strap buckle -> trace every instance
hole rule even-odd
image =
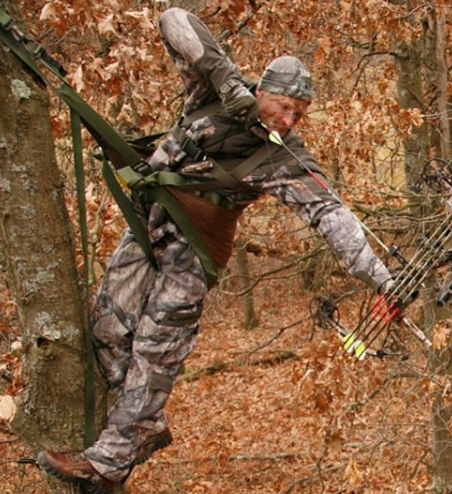
[[[187,155],[195,161],[205,160],[206,156],[204,150],[196,145],[194,141],[187,136],[185,134],[180,145],[183,151],[187,153]]]
[[[20,42],[25,39],[25,36],[23,32],[17,27],[16,23],[12,20],[11,19],[5,27],[4,25],[5,30],[10,31],[15,40]]]

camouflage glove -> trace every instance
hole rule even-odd
[[[233,78],[227,81],[220,87],[219,94],[225,112],[230,116],[246,122],[253,123],[256,121],[258,116],[257,101],[253,94],[248,89],[239,79]]]

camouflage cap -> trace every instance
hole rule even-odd
[[[273,60],[266,68],[258,85],[261,90],[305,100],[312,100],[312,79],[310,73],[304,64],[294,56],[282,56]]]

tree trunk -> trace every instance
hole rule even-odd
[[[12,430],[35,452],[43,448],[51,448],[58,451],[80,449],[83,445],[85,419],[84,398],[85,345],[84,338],[85,321],[84,310],[76,268],[70,223],[63,196],[63,186],[56,163],[49,113],[49,100],[47,92],[24,67],[15,55],[7,51],[2,43],[0,62],[0,98],[2,110],[0,114],[0,236],[2,257],[5,261],[7,282],[17,304],[23,335],[23,378],[26,389],[17,401],[17,410],[11,422]],[[74,492],[73,487],[52,480],[52,488],[59,493]]]
[[[452,448],[451,446],[452,436],[450,432],[450,423],[452,416],[452,406],[447,403],[442,393],[439,393],[433,400],[431,415],[432,437],[432,450],[434,462],[433,475],[432,491],[438,494],[447,494],[452,492]],[[437,375],[441,375],[446,376],[449,381],[452,375],[451,360],[451,346],[442,351],[435,351],[430,362],[430,369]]]
[[[398,80],[397,84],[399,104],[402,109],[411,109],[418,108],[424,115],[425,111],[425,106],[423,92],[423,82],[421,73],[420,46],[421,42],[417,40],[411,44],[401,43],[398,48],[398,55],[396,59],[398,70]],[[428,138],[426,122],[422,126],[414,128],[411,136],[404,141],[405,174],[409,190],[419,179],[428,156],[428,149],[427,144]]]
[[[250,282],[251,282],[251,279],[249,263],[247,255],[247,249],[246,242],[240,237],[236,239],[235,243],[237,258],[236,256],[238,270],[238,274],[240,281],[240,290],[245,293],[242,296],[242,301],[244,313],[244,325],[246,329],[254,329],[260,324],[255,313],[254,304],[254,300]]]
[[[426,68],[426,76],[428,83],[428,92],[430,103],[429,110],[430,148],[434,150],[435,156],[447,160],[450,156],[450,147],[451,143],[450,134],[450,126],[448,114],[447,90],[448,82],[448,71],[446,59],[445,22],[446,22],[444,13],[440,7],[432,9],[426,19],[424,33],[424,37],[426,40],[426,47],[423,54],[424,64]]]
[[[444,14],[439,8],[430,12],[428,17],[424,19],[424,35],[409,45],[401,45],[400,55],[398,58],[399,77],[398,86],[400,107],[405,108],[419,108],[423,114],[436,114],[436,118],[414,131],[411,137],[404,142],[405,152],[405,170],[409,187],[419,179],[424,166],[429,161],[429,150],[434,149],[436,156],[446,159],[450,156],[450,131],[447,113],[447,68],[445,63],[444,26]],[[452,491],[452,437],[449,427],[452,416],[452,408],[441,395],[437,395],[433,402],[431,415],[432,433],[432,449],[434,461],[434,469],[432,490],[439,494],[446,494]],[[433,373],[442,375],[450,379],[452,368],[450,364],[451,347],[439,351],[433,351],[429,363],[430,369]],[[450,307],[440,310],[436,308],[434,303],[430,302],[425,305],[424,317],[431,312],[436,322],[450,317]],[[427,285],[433,290],[433,280],[426,280]],[[429,95],[426,103],[424,95]],[[426,206],[431,209],[432,205]],[[422,74],[426,76],[424,80]]]
[[[447,96],[448,74],[445,56],[445,35],[444,31],[445,17],[441,7],[437,6],[431,10],[425,24],[426,47],[423,57],[427,69],[428,93],[430,98],[429,113],[435,116],[430,122],[430,137],[429,148],[435,150],[435,156],[446,160],[450,159],[450,128],[447,110]],[[452,408],[442,394],[438,394],[433,401],[431,413],[432,435],[432,449],[434,462],[432,490],[439,494],[445,494],[452,491],[452,436],[449,425],[452,418]],[[451,355],[452,348],[451,346],[441,351],[434,351],[429,363],[432,372],[443,376],[450,380],[452,376]],[[437,322],[451,317],[451,307],[440,310],[432,306],[432,312]]]
[[[431,413],[432,441],[433,467],[433,474],[432,491],[438,494],[449,494],[452,490],[452,435],[450,429],[450,425],[452,418],[452,407],[448,398],[443,392],[439,392],[433,399]],[[435,376],[441,376],[451,383],[452,375],[452,346],[449,344],[446,348],[439,350],[434,350],[429,361],[429,369]],[[431,311],[435,321],[450,320],[451,316],[451,309],[450,305],[440,309],[432,302]],[[448,284],[451,280],[451,276],[447,276]]]
[[[448,69],[446,61],[446,54],[445,27],[446,21],[443,9],[439,6],[437,9],[433,9],[434,22],[436,37],[435,50],[437,66],[437,101],[438,123],[440,138],[440,157],[446,160],[450,159],[450,143],[450,130],[449,119],[447,109],[447,97],[448,75]]]

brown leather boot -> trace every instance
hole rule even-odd
[[[38,463],[40,467],[48,473],[53,475],[61,480],[72,483],[84,486],[85,490],[91,494],[112,494],[116,483],[103,477],[97,472],[86,458],[83,453],[72,453],[66,454],[56,453],[50,450],[45,450],[38,453]]]
[[[133,466],[142,464],[148,460],[156,450],[162,449],[166,447],[172,442],[173,438],[170,430],[167,428],[160,433],[150,436],[141,447],[138,452],[137,458],[131,462]]]

